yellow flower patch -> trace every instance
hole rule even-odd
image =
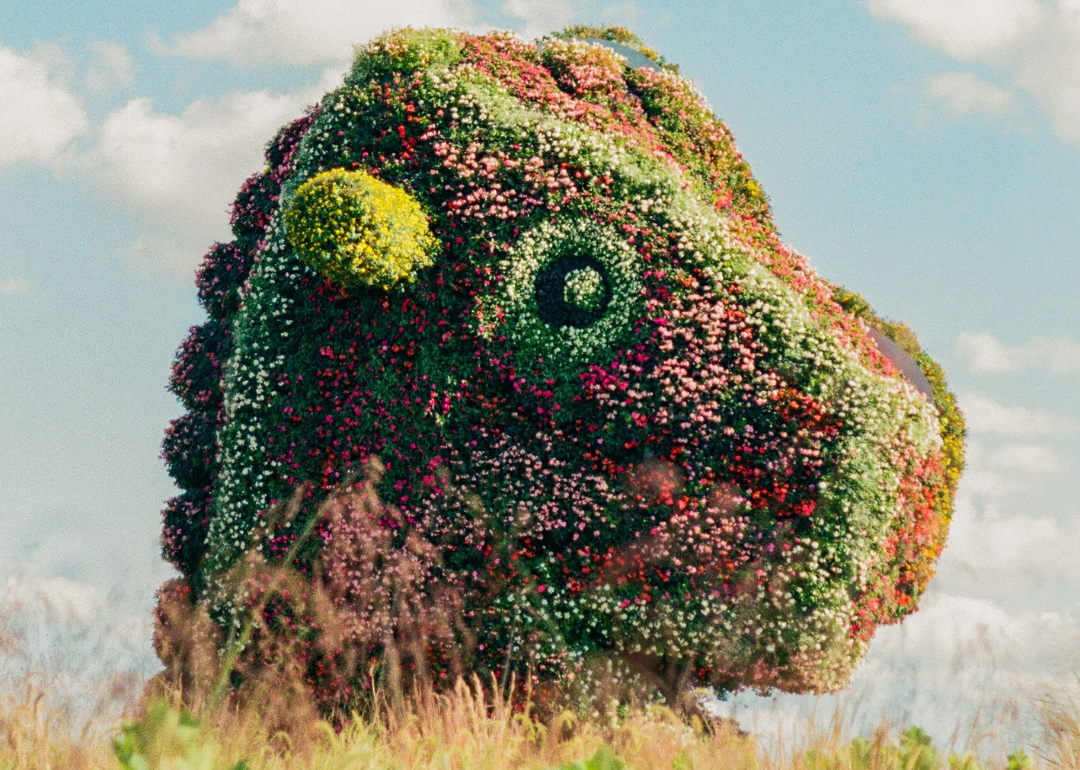
[[[288,241],[303,261],[345,288],[372,286],[388,289],[401,282],[412,282],[418,270],[431,264],[438,242],[430,232],[426,216],[417,200],[406,191],[381,181],[366,172],[335,169],[319,173],[301,185],[287,208],[284,219]]]

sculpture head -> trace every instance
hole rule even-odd
[[[777,236],[765,198],[725,127],[677,71],[623,30],[573,29],[535,44],[500,32],[484,36],[437,30],[397,31],[361,48],[346,82],[270,143],[267,169],[247,182],[234,209],[235,242],[213,248],[200,275],[200,295],[211,319],[182,346],[172,384],[189,409],[166,438],[166,459],[182,491],[165,512],[164,552],[198,591],[212,596],[215,575],[240,556],[260,515],[304,483],[316,497],[350,480],[374,456],[386,466],[378,489],[402,516],[385,527],[416,534],[438,552],[438,581],[454,586],[475,637],[469,654],[476,670],[500,672],[508,665],[549,677],[572,672],[593,654],[616,655],[638,671],[680,670],[719,687],[823,691],[844,685],[878,624],[895,622],[914,609],[944,542],[961,460],[963,425],[936,367],[905,328],[881,321],[860,298],[824,281]]]

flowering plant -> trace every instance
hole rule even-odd
[[[300,258],[335,282],[345,287],[372,285],[388,289],[399,281],[411,279],[417,269],[431,265],[430,253],[436,245],[419,204],[404,191],[376,179],[365,172],[334,169],[316,175],[298,188],[283,218],[288,241]]]
[[[180,348],[171,385],[189,411],[169,428],[164,455],[182,492],[164,510],[163,551],[182,573],[185,595],[210,604],[216,622],[229,628],[245,603],[219,579],[251,547],[267,560],[287,558],[312,581],[347,587],[332,593],[343,617],[367,617],[394,581],[440,592],[410,605],[410,628],[452,607],[455,630],[428,642],[427,661],[445,676],[452,657],[474,672],[593,686],[598,662],[625,681],[674,699],[692,683],[802,692],[832,690],[845,684],[876,628],[913,612],[944,543],[962,459],[963,421],[938,369],[905,327],[881,321],[861,298],[823,280],[777,236],[767,201],[725,127],[677,70],[622,29],[573,28],[535,44],[509,34],[414,30],[395,31],[360,49],[346,82],[270,142],[267,169],[244,184],[233,210],[234,242],[212,248],[197,279],[209,319]],[[300,645],[313,689],[337,699],[364,683],[341,674],[341,660],[380,659],[391,638],[320,648],[320,625],[300,612],[285,612]],[[355,486],[372,457],[381,460],[377,489],[393,516],[372,505],[321,520],[326,497]],[[271,508],[303,488],[307,507],[265,537],[252,538]],[[361,564],[339,559],[377,547],[388,552]],[[375,605],[355,586],[382,585]],[[632,68],[622,49],[644,56],[647,65]],[[316,536],[294,549],[301,529]]]

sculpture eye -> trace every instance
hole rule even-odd
[[[633,328],[633,320],[641,313],[641,277],[644,267],[636,250],[616,228],[585,219],[572,218],[546,222],[524,232],[498,266],[502,278],[489,301],[490,315],[485,315],[483,307],[478,317],[489,335],[499,327],[521,356],[537,356],[548,368],[573,367],[608,356],[612,347]]]
[[[547,325],[557,329],[562,327],[585,328],[593,325],[603,317],[612,299],[612,287],[605,274],[604,266],[595,258],[575,255],[558,258],[537,272],[535,283],[535,295],[538,317]]]

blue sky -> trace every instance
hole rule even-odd
[[[261,147],[274,131],[341,78],[352,44],[403,23],[512,28],[530,38],[580,21],[626,24],[681,67],[730,126],[772,203],[782,234],[828,278],[863,293],[885,316],[909,323],[947,371],[970,421],[970,468],[962,484],[953,534],[922,612],[880,636],[855,687],[874,690],[867,709],[906,709],[947,737],[950,717],[986,699],[1029,696],[1080,664],[1080,314],[1080,5],[1076,0],[494,0],[200,0],[186,3],[118,0],[66,4],[0,0],[0,578],[0,605],[57,624],[90,622],[74,610],[95,596],[114,610],[91,614],[120,624],[133,651],[149,649],[145,612],[168,569],[157,558],[158,511],[172,489],[158,456],[163,427],[180,409],[165,389],[172,353],[189,325],[201,321],[191,279],[200,257],[215,239],[227,237],[227,206],[241,181],[260,166]],[[740,707],[766,715],[805,708],[802,701],[742,699]]]

